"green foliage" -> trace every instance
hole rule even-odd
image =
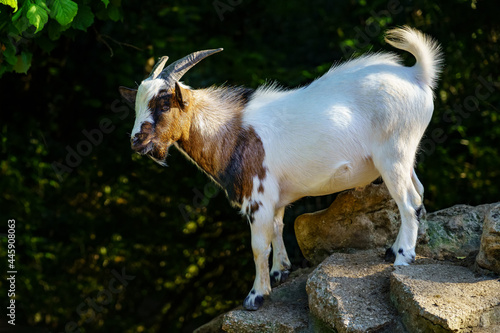
[[[94,15],[92,12],[90,7],[86,5],[84,5],[79,8],[78,13],[75,17],[72,26],[73,28],[85,31],[93,24],[94,20]]]
[[[103,20],[110,19],[117,22],[123,18],[120,9],[122,1],[113,1],[109,7],[109,0],[80,0],[76,2],[72,0],[20,0],[18,9],[18,2],[2,0],[0,3],[11,6],[15,11],[4,10],[0,11],[0,47],[0,77],[7,72],[13,71],[19,73],[26,73],[30,67],[33,52],[37,47],[47,51],[51,50],[61,35],[74,36],[74,29],[85,31],[93,24],[96,16]]]
[[[51,18],[55,19],[61,26],[65,26],[71,23],[76,15],[78,10],[78,5],[74,2],[70,0],[55,0],[51,2],[50,14]]]
[[[36,30],[35,29],[35,33],[39,32],[45,25],[48,21],[48,9],[44,2],[39,2],[40,4],[31,3],[28,10],[27,11],[26,16],[31,24],[35,26]]]
[[[3,5],[11,6],[14,10],[14,12],[16,12],[18,8],[17,1],[18,0],[0,0],[0,4],[5,4]]]
[[[177,0],[165,2],[122,2],[118,0],[28,0],[24,1],[0,1],[0,88],[3,99],[0,128],[0,221],[16,218],[17,312],[18,326],[29,326],[28,332],[63,332],[76,326],[82,332],[189,332],[220,313],[240,304],[251,286],[254,272],[248,225],[228,203],[222,192],[211,186],[209,180],[173,149],[166,169],[130,151],[129,136],[135,113],[118,98],[118,85],[134,87],[148,73],[155,58],[168,54],[172,61],[196,50],[224,47],[225,51],[200,63],[183,78],[187,84],[197,88],[217,84],[256,86],[273,79],[285,86],[305,85],[327,71],[331,64],[368,51],[393,50],[383,42],[383,32],[388,27],[409,24],[435,37],[442,45],[446,63],[436,93],[435,113],[422,144],[416,169],[426,189],[426,204],[428,212],[460,203],[476,205],[500,200],[500,157],[497,150],[500,139],[500,51],[498,41],[500,32],[495,1],[442,1],[437,5],[431,0],[395,1],[320,0],[304,5],[304,1],[218,1],[216,8],[211,1],[198,4]],[[297,215],[330,204],[325,197],[296,202],[286,213],[285,240],[294,266],[301,265],[302,258],[294,240],[293,221]],[[115,273],[123,270],[134,278],[107,301],[106,294]],[[91,311],[87,299],[101,303],[103,311]],[[0,258],[6,259],[6,238],[0,238]],[[0,280],[0,294],[6,295],[5,280]],[[409,66],[413,57],[404,55]]]

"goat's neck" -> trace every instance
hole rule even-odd
[[[185,153],[204,171],[223,187],[227,187],[226,173],[232,155],[240,141],[243,130],[242,125],[242,111],[246,104],[251,90],[240,88],[211,88],[199,90],[193,90],[193,102],[190,107],[193,114],[188,138],[181,138],[176,145]]]

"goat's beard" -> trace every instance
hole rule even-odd
[[[148,156],[156,162],[163,166],[167,166],[166,161],[168,154],[169,147],[172,145],[168,144],[163,144],[155,143],[152,148],[147,154]]]

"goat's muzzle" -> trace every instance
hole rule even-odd
[[[142,133],[138,133],[132,138],[131,139],[131,148],[135,151],[143,155],[148,153],[149,152],[153,149],[152,134]]]
[[[141,131],[135,134],[131,139],[131,148],[135,151],[143,155],[149,153],[153,148],[153,140],[154,126],[148,122],[144,122],[141,126]]]
[[[150,152],[153,148],[153,144],[150,140],[148,143],[136,143],[132,142],[132,149],[142,155],[144,155]]]

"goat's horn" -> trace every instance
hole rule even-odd
[[[164,56],[160,58],[160,59],[154,66],[152,70],[148,79],[154,79],[158,77],[164,69],[165,65],[169,58],[168,56]]]
[[[205,58],[215,53],[222,51],[224,49],[221,48],[217,49],[207,50],[195,52],[171,64],[166,68],[162,71],[158,77],[168,81],[172,83],[179,81],[186,72],[199,62]]]

